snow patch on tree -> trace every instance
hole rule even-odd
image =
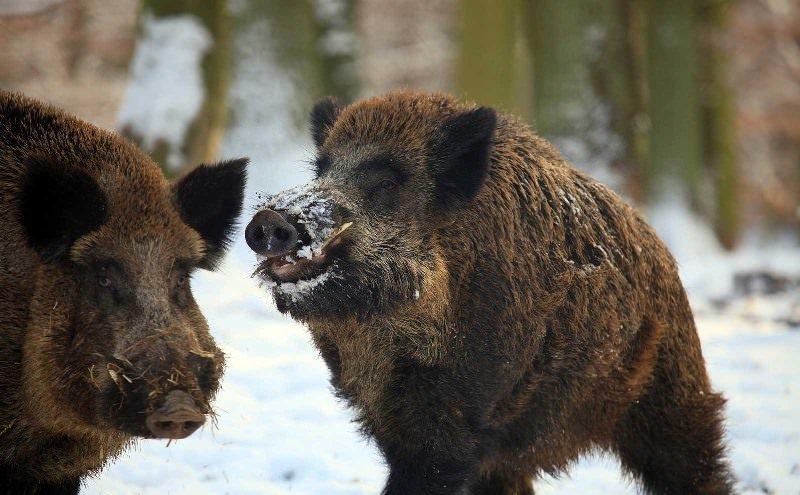
[[[132,79],[121,106],[117,127],[137,140],[144,149],[151,152],[160,146],[167,146],[166,166],[175,171],[183,165],[182,145],[190,126],[202,107],[205,95],[201,66],[203,58],[213,43],[212,36],[195,16],[185,15],[158,18],[146,13],[141,24],[142,33],[135,50],[131,65]]]

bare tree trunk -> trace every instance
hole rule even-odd
[[[551,139],[578,135],[586,116],[586,106],[587,93],[591,92],[588,67],[583,47],[584,27],[582,11],[586,3],[579,0],[531,0],[523,3],[525,8],[525,30],[532,60],[533,78],[533,112],[535,126],[538,132]]]
[[[359,55],[359,72],[366,94],[373,95],[399,88],[414,88],[431,91],[454,91],[455,67],[459,52],[457,29],[460,25],[459,10],[461,0],[427,0],[423,3],[416,0],[357,0],[356,11],[358,37],[365,48]]]
[[[268,1],[249,2],[247,11],[254,21],[266,21],[271,33],[270,38],[275,51],[275,59],[282,68],[291,73],[297,82],[299,91],[298,122],[304,125],[308,109],[313,101],[321,96],[332,95],[348,102],[358,95],[359,84],[355,63],[357,41],[354,32],[354,0],[336,0],[323,2],[319,0],[300,0],[289,2],[272,0]]]
[[[729,79],[728,62],[723,39],[729,7],[732,3],[728,0],[705,0],[701,7],[702,31],[702,101],[704,137],[704,159],[710,166],[714,181],[714,227],[719,240],[724,247],[732,249],[738,241],[741,221],[740,215],[739,182],[734,131],[734,108]]]
[[[516,19],[518,12],[517,2],[513,0],[462,0],[460,7],[460,48],[456,74],[459,90],[463,96],[483,104],[496,106],[504,110],[518,113],[519,108],[515,85],[516,65],[516,54],[515,45],[517,40]]]
[[[647,4],[648,32],[648,70],[649,108],[651,120],[650,160],[646,176],[648,196],[652,196],[666,184],[670,186],[679,185],[693,201],[697,196],[697,187],[701,178],[700,117],[697,80],[696,9],[695,0],[649,0]]]
[[[217,157],[224,132],[227,116],[227,95],[230,82],[230,21],[227,8],[227,0],[211,0],[200,2],[188,0],[144,0],[140,18],[140,35],[132,65],[132,81],[121,110],[118,126],[124,134],[136,141],[159,163],[168,175],[175,175],[186,167],[213,160]]]
[[[208,0],[200,2],[203,6],[198,13],[213,36],[213,45],[204,58],[202,65],[203,77],[206,95],[202,108],[189,129],[186,145],[186,161],[190,166],[215,160],[218,156],[227,121],[227,99],[231,76],[231,44],[230,21],[227,8],[227,0]]]
[[[640,0],[598,0],[593,3],[592,10],[595,14],[590,28],[603,33],[603,43],[598,47],[599,51],[591,60],[593,86],[597,95],[607,103],[610,113],[609,130],[618,136],[620,145],[610,158],[612,168],[623,176],[622,188],[636,203],[643,204],[646,200],[643,184],[648,158],[648,118],[646,104],[647,81],[646,72],[644,17]]]
[[[614,168],[623,152],[622,135],[615,124],[620,121],[617,107],[621,102],[616,100],[630,93],[623,88],[625,81],[616,70],[626,62],[622,58],[618,21],[614,12],[614,4],[603,1],[583,0],[528,0],[523,3],[523,28],[532,70],[532,116],[536,131],[553,142],[565,156],[579,167],[588,171],[613,187],[620,189],[619,177]]]
[[[314,12],[314,43],[317,73],[320,84],[320,94],[334,96],[348,103],[358,97],[360,86],[356,64],[356,56],[358,49],[357,38],[355,32],[355,0],[317,0],[313,2]]]

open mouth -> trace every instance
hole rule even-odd
[[[310,242],[310,239],[301,239],[298,243],[297,249],[293,252],[279,256],[265,258],[260,256],[261,261],[256,270],[257,274],[279,284],[286,283],[293,283],[318,278],[326,273],[337,256],[342,250],[344,246],[343,233],[352,226],[352,222],[347,222],[336,228],[321,242]]]

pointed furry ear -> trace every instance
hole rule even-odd
[[[489,166],[493,134],[496,126],[496,113],[492,108],[479,107],[448,118],[442,125],[439,140],[433,147],[433,158],[431,164],[431,170],[436,181],[436,193],[441,206],[448,208],[457,207],[470,201],[476,196],[484,182]]]
[[[221,259],[231,240],[231,236],[236,225],[236,221],[242,210],[246,180],[246,166],[249,160],[244,158],[224,162],[214,165],[200,165],[174,184],[172,188],[173,200],[183,220],[201,235],[207,246],[205,258],[199,263],[202,268],[213,270]]]
[[[325,141],[331,128],[341,112],[342,108],[338,100],[333,97],[325,97],[315,104],[310,114],[312,139],[317,147],[321,147]]]
[[[20,219],[29,245],[47,262],[61,259],[76,240],[101,226],[105,222],[107,213],[107,201],[105,195],[96,182],[89,174],[82,170],[52,162],[48,159],[36,159],[29,164],[20,192]]]

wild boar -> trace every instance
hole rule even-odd
[[[98,470],[136,437],[179,439],[188,436],[205,422],[223,370],[224,358],[210,334],[206,322],[192,296],[189,280],[196,268],[214,269],[225,251],[242,206],[246,159],[235,160],[212,166],[202,165],[170,185],[155,162],[126,140],[21,95],[0,91],[0,346],[0,493],[78,493],[81,477]]]
[[[463,104],[448,95],[398,92],[344,106],[324,99],[312,112],[312,134],[317,147],[315,179],[308,186],[268,196],[246,229],[246,241],[262,260],[256,271],[272,290],[278,309],[306,323],[330,371],[333,388],[354,407],[364,432],[374,438],[390,468],[384,494],[533,494],[532,479],[542,473],[559,473],[581,455],[597,449],[615,454],[647,492],[657,494],[730,493],[732,484],[723,446],[723,398],[711,390],[692,314],[672,256],[640,215],[608,189],[569,165],[551,145],[515,118],[489,108]]]

